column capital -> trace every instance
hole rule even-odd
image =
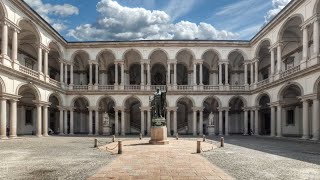
[[[115,106],[114,109],[116,111],[124,111],[125,109],[125,107],[121,106]]]
[[[89,106],[87,107],[89,111],[98,111],[99,109],[99,107],[95,106]]]
[[[193,62],[195,64],[203,64],[204,60],[202,59],[194,59]]]
[[[218,107],[218,109],[217,107],[218,111],[230,111],[231,108],[229,107]]]
[[[49,106],[53,103],[41,101],[35,100],[33,101],[36,105],[43,106]]]
[[[167,62],[167,64],[177,64],[177,59],[168,59]]]
[[[195,111],[203,111],[204,109],[204,107],[192,107],[192,110]]]
[[[166,107],[167,111],[177,111],[178,107]]]
[[[282,101],[278,101],[270,103],[271,108],[272,107],[283,106],[285,103]]]
[[[150,64],[151,62],[151,60],[149,59],[141,59],[140,62],[140,64]]]
[[[151,110],[151,107],[140,107],[139,109],[142,111],[147,111]]]
[[[304,101],[317,99],[318,97],[318,95],[316,94],[310,94],[306,95],[297,97],[303,102]]]
[[[245,112],[250,111],[252,109],[249,107],[244,107],[241,109]]]
[[[0,99],[10,100],[14,100],[18,101],[22,96],[18,96],[16,95],[5,93],[3,93],[0,95]]]

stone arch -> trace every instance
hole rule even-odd
[[[280,102],[283,98],[283,94],[288,88],[296,86],[297,87],[298,87],[301,93],[301,96],[305,95],[304,94],[304,90],[303,88],[299,83],[295,82],[290,82],[288,83],[284,85],[283,85],[279,91],[278,95],[277,96],[277,100],[280,100]]]
[[[113,97],[108,95],[103,95],[105,96],[101,96],[97,101],[96,106],[99,107],[99,105],[103,99],[108,98],[112,100],[114,103],[116,108],[117,104],[117,102]]]
[[[88,103],[89,108],[90,107],[90,103],[89,99],[85,96],[81,95],[77,96],[75,96],[71,101],[70,106],[73,107],[74,107],[76,100],[81,98],[85,99]]]
[[[259,52],[261,49],[262,44],[266,42],[270,42],[269,43],[271,46],[271,42],[272,42],[270,38],[264,38],[258,42],[260,43],[258,44],[256,49],[255,52],[255,57],[259,57]]]
[[[90,60],[90,56],[88,52],[84,50],[78,50],[74,52],[73,53],[71,57],[71,61],[74,63],[75,63],[74,59],[75,61],[75,56],[81,53],[83,53],[87,55],[89,59],[87,60]]]
[[[49,102],[51,96],[53,96],[57,98],[59,102],[59,105],[62,106],[64,104],[63,99],[60,94],[56,92],[53,92],[49,94],[47,98],[47,102]]]
[[[184,49],[181,49],[177,52],[175,56],[177,60],[178,55],[182,52],[185,51],[191,54],[194,60],[196,58],[195,54],[191,49],[187,48],[182,48]]]
[[[320,77],[317,77],[319,78],[315,81],[313,89],[313,93],[317,94],[318,92],[319,90],[320,92],[320,89],[318,88],[320,84]]]
[[[268,96],[271,102],[272,98],[272,95],[271,97],[270,93],[263,91],[264,92],[260,92],[256,97],[255,100],[255,104],[253,105],[258,106],[259,106],[259,103],[262,97],[267,96]]]
[[[19,95],[19,92],[21,88],[26,87],[31,89],[36,97],[37,102],[38,101],[41,101],[41,94],[38,88],[34,85],[33,84],[21,83],[16,89],[16,90],[15,94],[18,95]]]
[[[227,56],[227,57],[229,61],[229,57],[232,53],[237,52],[241,54],[243,56],[244,60],[248,60],[248,56],[247,55],[243,50],[239,49],[234,49],[230,51]]]
[[[35,32],[36,39],[39,44],[40,42],[41,44],[42,40],[41,34],[36,24],[31,20],[25,17],[21,17],[23,18],[18,19],[17,24],[22,30],[21,25],[21,24],[24,20],[25,21],[30,24],[33,29]],[[20,32],[19,34],[21,34]]]
[[[202,55],[201,56],[203,60],[204,58],[203,57],[206,53],[211,51],[215,53],[218,57],[219,61],[220,59],[221,61],[222,57],[219,51],[215,49],[211,48],[206,50],[202,53]]]
[[[168,60],[170,56],[169,56],[168,52],[161,48],[155,48],[157,49],[153,49],[150,53],[149,52],[148,59],[151,59],[151,57],[153,54],[154,53],[157,51],[162,51],[164,54],[165,52],[165,54],[167,58],[167,60]]]
[[[302,23],[304,22],[304,18],[302,14],[295,14],[291,16],[286,19],[282,25],[278,33],[277,41],[278,40],[280,42],[284,32],[286,28],[287,23],[288,23],[292,20],[297,17],[300,18],[300,19]]]
[[[237,95],[232,97],[231,97],[228,102],[228,106],[232,101],[233,100],[237,98],[240,98],[238,99],[242,100],[244,107],[248,107],[247,100],[242,96]]]
[[[208,95],[210,96],[205,97],[202,102],[201,105],[203,105],[205,101],[211,98],[217,101],[220,108],[221,106],[222,108],[222,103],[220,99],[216,96],[212,95]]]
[[[189,96],[183,96],[179,97],[176,101],[175,104],[177,107],[178,102],[183,99],[187,99],[191,101],[192,103],[192,107],[195,107],[195,102],[193,98]]]
[[[98,61],[98,59],[103,53],[107,52],[111,54],[115,57],[116,57],[116,56],[113,50],[109,49],[104,49],[100,51],[96,56],[96,61]]]
[[[124,53],[123,52],[122,59],[126,59],[127,52],[128,53],[131,51],[136,52],[140,57],[141,60],[143,57],[142,53],[138,50],[133,48],[129,48],[131,49],[127,49]]]
[[[4,82],[2,78],[0,76],[0,93],[5,93],[6,91],[6,87]]]
[[[314,16],[315,15],[319,13],[320,13],[320,0],[316,0],[316,1],[313,11]]]
[[[62,47],[60,46],[62,45],[55,40],[51,40],[48,44],[48,45],[51,51],[50,44],[54,44],[56,46],[56,50],[58,51],[61,58],[65,58],[65,53]]]
[[[142,106],[143,105],[142,101],[139,97],[135,95],[133,95],[126,97],[123,101],[122,106],[125,107],[126,105],[126,103],[128,100],[134,98],[132,99],[137,99],[141,105]]]
[[[0,12],[3,13],[4,17],[6,17],[7,19],[8,15],[7,10],[3,2],[4,1],[0,1]]]

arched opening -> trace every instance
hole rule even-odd
[[[60,52],[59,47],[56,43],[52,42],[49,45],[50,51],[48,55],[48,71],[50,78],[56,80],[56,81],[60,81],[60,58],[62,57]]]
[[[19,22],[19,26],[21,29],[20,33],[18,35],[18,60],[20,64],[21,65],[26,67],[35,71],[38,71],[38,48],[40,40],[38,32],[36,28],[30,21],[24,19]],[[7,53],[10,54],[10,52]],[[43,68],[43,63],[42,66]]]
[[[130,85],[140,85],[141,83],[141,65],[139,64],[131,64],[131,65],[129,69],[129,77]]]
[[[139,52],[135,50],[131,49],[132,50],[128,50],[124,55],[125,67],[125,71],[124,73],[125,79],[129,81],[130,82],[124,82],[125,84],[136,85],[140,85],[141,83],[141,60],[142,58]]]
[[[86,98],[80,97],[75,100],[74,101],[74,133],[77,134],[89,134],[89,113],[88,109],[89,103]],[[68,127],[70,127],[69,125],[69,121],[68,123]],[[92,126],[93,127],[94,127],[93,123]],[[91,122],[94,123],[94,122],[95,121]],[[91,118],[94,119],[96,118]]]
[[[208,50],[210,51],[206,51],[202,56],[203,61],[204,59],[203,78],[203,84],[206,85],[218,85],[219,83],[219,64],[218,66],[219,60],[219,55],[213,50]]]
[[[260,107],[258,112],[259,112],[258,116],[260,121],[258,122],[259,126],[259,134],[262,135],[270,135],[271,133],[271,111],[269,103],[270,103],[270,99],[268,95],[266,94],[265,94],[261,96],[259,102],[259,107]]]
[[[125,130],[126,134],[139,134],[141,131],[141,112],[140,108],[141,106],[141,102],[136,98],[133,97],[126,100],[125,105],[126,110],[125,115],[126,119],[125,117],[125,124],[127,125]],[[146,121],[146,118],[145,119]],[[146,122],[145,123],[146,125]]]
[[[49,102],[52,104],[49,106],[48,113],[49,113],[48,116],[49,133],[52,132],[55,134],[58,134],[60,132],[59,119],[60,115],[59,106],[61,106],[59,100],[56,95],[51,95],[49,99]]]
[[[89,65],[88,63],[89,59],[89,55],[88,53],[83,51],[78,51],[80,52],[75,52],[77,53],[73,56],[74,68],[74,73],[73,71],[74,77],[73,75],[74,80],[75,81],[73,81],[75,85],[88,85],[89,83]],[[96,73],[91,73],[94,74]]]
[[[177,61],[177,84],[180,85],[192,85],[193,82],[191,82],[193,75],[192,73],[189,73],[189,70],[193,69],[193,60],[195,59],[193,53],[190,51],[186,49],[183,50],[177,53],[176,57]]]
[[[228,66],[229,71],[228,75],[228,84],[233,85],[244,85],[244,57],[242,53],[238,51],[234,51],[229,54],[228,58],[230,65],[231,66]],[[225,84],[226,78],[226,74],[225,69],[224,67],[223,76],[223,81]]]
[[[282,135],[287,136],[299,137],[302,136],[302,115],[303,117],[302,108],[302,103],[299,98],[302,94],[300,87],[294,84],[290,84],[292,85],[289,85],[282,91],[281,96],[281,100],[284,104],[282,106],[282,113],[281,111],[282,117]]]
[[[113,53],[111,51],[105,50],[98,55],[97,60],[98,58],[99,68],[99,84],[102,85],[114,85],[115,81],[115,57]],[[118,77],[121,73],[121,71],[118,71]]]
[[[38,127],[37,120],[37,108],[34,101],[36,101],[39,99],[37,91],[33,88],[28,85],[24,85],[20,87],[18,91],[18,95],[21,96],[21,97],[18,102],[17,126],[17,134],[20,135],[36,135],[37,127]]]
[[[204,131],[205,129],[204,134],[208,134],[209,132],[207,130],[209,125],[212,126],[214,126],[215,134],[218,134],[219,113],[218,109],[219,105],[219,103],[215,98],[211,97],[210,97],[206,99],[205,100],[203,103],[204,111],[203,109],[204,129],[203,127]],[[211,113],[215,116],[212,117],[214,118],[213,123],[214,124],[210,124],[210,121],[209,116]]]
[[[281,56],[282,54],[282,59],[280,63],[284,63],[284,66],[282,66],[282,70],[286,70],[294,67],[299,65],[301,60],[302,60],[302,42],[303,34],[301,30],[301,25],[303,24],[303,20],[300,16],[297,16],[293,17],[288,21],[286,23],[282,28],[282,32],[281,30],[279,41],[282,42],[282,49]]]
[[[99,106],[99,119],[100,121],[98,127],[99,127],[98,132],[101,134],[107,135],[110,134],[115,134],[115,111],[114,106],[115,108],[115,103],[113,99],[109,97],[104,97],[106,98],[101,99],[98,104]],[[104,125],[103,122],[103,117],[105,116],[108,115],[109,117],[109,125],[107,126],[111,127],[110,132],[105,132],[108,130],[104,130],[103,127],[108,125]]]
[[[269,78],[271,73],[271,54],[269,49],[270,45],[270,42],[267,40],[265,40],[259,45],[258,50],[256,56],[259,60],[258,65],[258,81],[261,81]]]
[[[177,103],[178,110],[177,111],[177,132],[180,134],[192,134],[193,132],[193,127],[192,129],[193,122],[192,124],[193,116],[193,112],[192,107],[193,109],[193,104],[191,100],[187,98],[181,98],[183,99],[179,99]]]
[[[151,69],[151,81],[152,85],[166,85],[166,67],[161,63],[157,63],[153,65]]]
[[[230,109],[229,114],[229,133],[232,134],[244,134],[244,112],[243,107],[244,109],[244,103],[242,99],[238,97],[235,97],[230,100],[229,105]],[[250,127],[249,124],[248,127]]]

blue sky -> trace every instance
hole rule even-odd
[[[64,37],[70,41],[131,40],[154,39],[227,39],[249,40],[259,31],[264,24],[272,19],[290,0],[25,0],[28,4],[54,27]]]

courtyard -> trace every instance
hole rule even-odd
[[[117,150],[105,151],[105,145],[112,149],[116,143],[111,143],[111,138],[98,137],[100,148],[93,148],[94,137],[59,137],[53,136],[46,138],[38,138],[25,136],[15,140],[0,141],[0,179],[320,179],[320,143],[286,139],[276,139],[264,137],[230,136],[225,138],[225,148],[218,147],[218,137],[207,138],[213,140],[214,146],[210,140],[202,145],[202,154],[196,154],[196,138],[182,137],[178,140],[169,137],[170,144],[165,146],[154,146],[146,144],[150,138],[144,138],[140,140],[136,137],[127,136],[123,138],[123,155],[118,155]]]

